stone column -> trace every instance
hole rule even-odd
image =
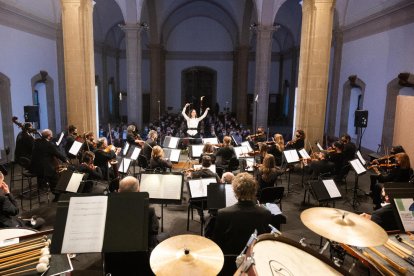
[[[150,53],[150,122],[153,122],[159,118],[160,114],[162,115],[165,108],[165,97],[163,85],[165,79],[163,67],[165,63],[163,61],[163,54],[164,50],[162,44],[151,44],[148,45]]]
[[[246,45],[242,45],[237,47],[235,51],[235,66],[234,70],[235,78],[235,87],[232,98],[233,100],[232,105],[234,113],[235,111],[239,122],[243,124],[247,124],[247,116],[248,112],[247,107],[248,71],[248,63],[249,51],[250,47]]]
[[[272,47],[272,34],[277,28],[273,26],[259,26],[257,30],[256,63],[255,78],[255,88],[254,101],[257,95],[258,100],[257,104],[254,104],[253,115],[253,120],[252,122],[254,127],[263,127],[267,130],[268,118],[268,113],[269,91],[271,61]],[[255,111],[257,106],[257,112]]]
[[[101,57],[102,69],[102,89],[100,97],[102,100],[102,107],[103,113],[101,117],[101,122],[107,124],[109,121],[109,101],[108,88],[108,84],[109,78],[108,80],[107,65],[107,51],[105,46],[103,46],[102,49]]]
[[[61,125],[60,130],[65,130],[67,127],[67,107],[66,100],[65,83],[65,79],[64,56],[64,50],[63,39],[62,26],[59,24],[57,31],[56,45],[57,51],[57,56],[58,82],[59,96],[60,118],[60,123]],[[57,132],[59,129],[57,127]]]
[[[142,127],[142,79],[141,72],[142,68],[141,33],[142,27],[138,24],[127,24],[121,27],[125,31],[126,49],[127,75],[127,107],[128,123],[135,123],[140,130]]]
[[[97,131],[96,118],[95,76],[94,63],[93,23],[93,0],[61,0],[62,10],[62,21],[65,71],[68,124],[72,124],[77,126],[79,133],[87,131]]]
[[[331,42],[332,36],[332,26],[335,0],[304,0],[302,8],[302,28],[299,67],[298,88],[296,115],[296,129],[304,129],[308,140],[312,144],[316,141],[323,141],[326,107],[326,102],[328,83]]]

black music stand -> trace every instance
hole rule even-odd
[[[163,232],[163,211],[164,205],[168,204],[172,204],[181,205],[182,201],[182,193],[183,189],[184,177],[182,173],[161,172],[145,172],[140,174],[140,192],[149,192],[149,199],[150,203],[161,204],[161,232]]]
[[[358,181],[359,183],[359,176],[366,173],[366,169],[365,168],[362,164],[358,158],[357,158],[350,161],[349,162],[354,171],[355,175],[355,181],[353,190],[353,194],[352,203],[351,205],[355,211],[357,209],[360,203],[358,199],[358,191],[364,192],[359,188]]]
[[[85,180],[87,178],[87,174],[74,172],[70,170],[66,170],[61,173],[58,182],[56,186],[56,190],[61,192],[72,193],[80,193],[83,191],[85,183],[84,178]]]
[[[293,150],[287,150],[283,151],[283,157],[282,164],[285,160],[286,162],[286,167],[288,167],[288,165],[292,165],[292,166],[300,161],[298,153],[296,149],[291,149]],[[288,181],[287,194],[293,192],[290,188],[291,170],[291,168],[288,168]],[[283,164],[282,165],[283,167]]]
[[[309,184],[310,194],[311,192],[318,203],[319,206],[322,203],[327,203],[331,201],[333,202],[333,207],[335,207],[335,200],[341,199],[343,197],[342,196],[338,188],[336,182],[335,184],[334,179],[322,179],[322,177],[319,177],[317,181],[310,181]],[[304,200],[305,201],[307,191],[305,191]]]

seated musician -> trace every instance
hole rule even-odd
[[[246,137],[246,138],[250,145],[253,150],[258,150],[259,148],[259,143],[265,142],[266,140],[266,134],[263,127],[258,127],[255,134],[250,135]]]
[[[85,151],[83,154],[82,159],[82,163],[79,165],[77,169],[79,172],[88,174],[87,180],[89,180],[90,181],[86,181],[83,190],[84,193],[88,193],[92,192],[93,184],[92,180],[101,180],[103,179],[103,175],[101,169],[97,166],[94,165],[95,154],[93,152],[89,151]]]
[[[127,134],[126,138],[127,142],[131,145],[134,145],[140,147],[141,149],[144,144],[144,141],[143,141],[138,133],[135,125],[129,125],[127,128]]]
[[[327,156],[328,160],[334,164],[334,170],[333,174],[336,175],[340,174],[341,171],[345,164],[343,150],[344,146],[340,141],[336,141],[331,145],[333,146],[328,149],[328,154]]]
[[[142,150],[140,153],[140,155],[144,156],[147,160],[148,162],[151,158],[151,154],[153,149],[157,144],[158,133],[154,130],[150,130],[148,134],[148,139],[146,140]]]
[[[199,163],[202,163],[202,160],[203,156],[210,156],[213,165],[215,163],[215,159],[216,159],[214,152],[214,148],[212,144],[208,143],[207,143],[205,144],[204,144],[202,152],[199,158]]]
[[[232,172],[227,172],[223,173],[223,174],[221,178],[221,183],[227,184],[231,184],[235,176]]]
[[[163,149],[159,146],[154,146],[152,150],[150,162],[149,167],[151,169],[159,169],[163,171],[166,171],[167,168],[171,169],[172,168],[172,164],[170,160],[164,158],[164,153]]]
[[[26,158],[31,159],[32,151],[34,142],[34,138],[30,133],[30,129],[31,131],[32,127],[31,123],[24,123],[21,132],[20,131],[16,138],[15,156],[14,154],[15,161],[19,162],[19,158],[21,157],[25,157]]]
[[[275,134],[274,137],[274,142],[269,144],[268,150],[267,152],[275,157],[276,164],[277,166],[281,166],[283,157],[283,152],[285,149],[285,144],[283,136],[280,134]]]
[[[100,168],[102,172],[104,179],[109,180],[114,178],[116,172],[115,172],[111,169],[108,168],[108,164],[110,164],[111,160],[115,160],[116,159],[116,155],[119,153],[120,149],[112,146],[108,146],[108,143],[106,138],[100,138],[97,143],[97,150],[93,153],[95,153],[94,165]]]
[[[69,125],[68,129],[68,133],[66,137],[65,138],[65,143],[64,147],[66,155],[67,156],[72,159],[76,157],[72,155],[69,152],[74,142],[77,138],[78,137],[77,130],[76,126],[72,125]]]
[[[370,175],[371,187],[373,202],[374,206],[374,210],[381,208],[381,191],[383,186],[382,183],[389,182],[407,182],[410,180],[410,176],[412,172],[410,162],[409,156],[405,153],[399,153],[395,155],[395,163],[390,165],[394,166],[388,168],[389,172],[379,170],[379,167],[373,166],[373,168],[376,174],[374,175]]]
[[[354,159],[357,150],[356,146],[351,140],[351,138],[349,134],[343,134],[341,137],[341,141],[343,145],[343,148],[344,162],[347,162]]]
[[[276,186],[276,181],[279,175],[280,176],[283,172],[284,171],[276,167],[275,160],[274,156],[270,154],[266,154],[264,158],[263,162],[259,167],[258,171],[257,180],[259,184],[259,195],[261,190],[267,187],[272,187]]]
[[[210,166],[212,165],[212,160],[210,156],[203,156],[201,164],[202,164],[202,168],[201,169],[190,172],[191,173],[186,176],[189,178],[195,179],[200,178],[216,178],[217,182],[217,183],[221,183],[220,178],[217,173],[214,172],[210,170]]]
[[[216,159],[216,165],[219,166],[226,166],[228,165],[231,158],[235,157],[235,153],[232,145],[231,144],[231,137],[227,136],[226,135],[223,139],[223,147],[219,148],[216,153],[215,155]]]
[[[96,144],[94,140],[95,139],[94,134],[93,132],[86,132],[84,136],[85,136],[85,140],[82,147],[83,151],[89,151],[94,152],[96,149]]]
[[[271,222],[271,213],[266,209],[256,205],[256,196],[258,184],[252,175],[248,173],[239,173],[233,180],[232,185],[235,196],[239,202],[231,206],[218,210],[218,214],[214,220],[210,220],[209,224],[205,229],[212,229],[212,233],[206,233],[206,236],[211,236],[211,238],[222,250],[224,254],[239,254],[242,250],[252,233],[257,229],[259,235],[268,232],[268,226]]]
[[[19,213],[18,203],[14,198],[10,191],[8,186],[4,180],[4,176],[0,171],[0,228],[17,227],[28,227],[38,229],[45,223],[44,219],[37,217],[36,219],[28,220],[24,220],[20,218],[16,217]]]
[[[333,172],[335,167],[335,164],[327,159],[328,152],[321,152],[316,154],[317,160],[314,160],[309,164],[308,169],[309,174],[311,174],[311,179],[315,180],[319,178],[320,176],[327,175]]]
[[[52,130],[46,129],[41,132],[41,138],[35,140],[32,153],[31,170],[33,173],[37,175],[39,185],[42,186],[48,183],[51,190],[55,195],[55,201],[58,199],[55,191],[54,190],[57,184],[58,179],[57,166],[58,159],[65,163],[69,163],[63,154],[59,152],[55,144],[49,142],[53,139],[53,135]]]
[[[286,149],[294,149],[299,150],[305,147],[305,140],[306,136],[304,131],[300,129],[297,129],[295,133],[295,138],[287,143],[286,145]]]
[[[382,188],[381,195],[384,202],[381,207],[376,210],[375,209],[371,215],[364,213],[360,215],[363,217],[369,219],[376,223],[380,226],[386,231],[397,230],[399,229],[397,221],[391,204],[390,204],[388,195],[386,193],[384,188]]]

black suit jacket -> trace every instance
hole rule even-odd
[[[57,177],[56,168],[56,158],[61,160],[62,162],[66,162],[66,158],[63,154],[58,151],[57,147],[50,142],[43,138],[35,140],[32,154],[32,158],[31,167],[33,172],[39,176],[52,177]]]
[[[267,225],[271,223],[271,213],[263,207],[257,206],[253,201],[240,201],[232,206],[219,210],[215,222],[215,224],[212,236],[212,240],[218,244],[222,250],[224,254],[239,254],[246,244],[251,234],[257,229],[259,235],[270,231]]]
[[[380,226],[385,230],[387,231],[394,230],[398,230],[399,228],[398,226],[396,217],[394,213],[393,208],[391,204],[388,204],[381,208],[374,211],[371,216],[371,220],[376,223]]]
[[[8,194],[4,195],[0,195],[0,228],[9,227],[13,227],[20,226],[20,224],[16,218],[15,217],[19,212],[18,204],[11,194]]]
[[[20,157],[25,157],[31,159],[32,152],[34,141],[34,139],[29,133],[21,131],[17,136],[16,140],[15,157],[15,161],[18,161]]]

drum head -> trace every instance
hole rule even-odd
[[[269,275],[341,275],[343,274],[316,257],[294,246],[275,240],[264,240],[256,243],[253,248],[253,254],[255,261],[255,268],[259,276]]]
[[[2,241],[8,239],[20,237],[33,234],[37,232],[37,231],[33,229],[21,228],[6,228],[4,229],[0,229],[0,241]]]

